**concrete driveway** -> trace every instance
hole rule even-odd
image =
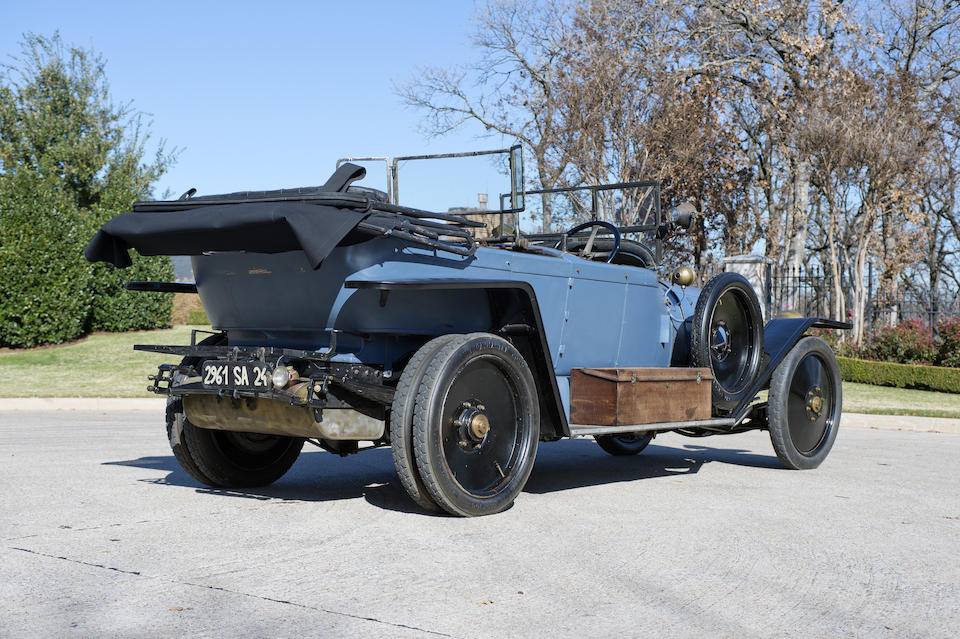
[[[388,450],[378,449],[345,459],[308,450],[284,479],[268,489],[238,492],[203,489],[178,468],[168,448],[157,412],[0,412],[0,636],[134,636],[539,637],[955,636],[960,620],[960,435],[843,429],[829,461],[816,472],[781,471],[765,433],[700,439],[663,435],[640,458],[611,458],[586,439],[542,445],[529,487],[509,512],[482,519],[461,519],[423,514],[412,508],[394,476]]]

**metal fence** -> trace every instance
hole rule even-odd
[[[833,317],[835,291],[831,274],[818,267],[783,267],[767,266],[763,303],[768,317],[795,313],[808,316]],[[928,295],[907,294],[896,298],[885,297],[874,294],[874,286],[867,286],[868,296],[865,317],[868,330],[882,326],[894,326],[903,321],[923,321],[935,334],[938,324],[943,320],[960,316],[960,298],[934,298]],[[849,317],[836,319],[850,320]]]
[[[784,267],[778,268],[768,267],[765,305],[768,317],[793,313],[808,316],[830,317],[831,311],[832,282],[825,275],[823,269],[816,267],[809,269],[801,267]]]
[[[960,316],[960,302],[957,298],[947,299],[934,299],[913,295],[909,295],[895,299],[877,297],[868,301],[867,314],[867,323],[869,327],[895,325],[904,321],[920,321],[926,323],[935,333],[939,323],[944,320]]]

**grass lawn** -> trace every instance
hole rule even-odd
[[[960,418],[960,394],[953,394],[929,391],[875,386],[857,383],[845,382],[843,389],[844,411],[861,413],[893,415],[911,415],[935,417]]]
[[[157,364],[176,360],[172,356],[132,351],[134,343],[189,344],[190,329],[203,327],[179,326],[168,330],[96,334],[70,344],[26,350],[0,350],[0,397],[153,397],[146,391],[147,375],[155,373]],[[844,383],[844,410],[851,412],[898,415],[912,415],[960,418],[960,394],[880,387],[854,383]]]
[[[145,390],[148,384],[147,375],[156,373],[157,364],[177,360],[169,355],[133,351],[132,344],[189,344],[191,329],[204,327],[179,326],[171,329],[122,333],[98,333],[68,344],[24,350],[0,350],[0,397],[157,397]]]

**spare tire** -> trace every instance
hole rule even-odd
[[[733,273],[722,273],[711,279],[701,291],[692,320],[690,350],[692,367],[711,368],[713,375],[712,394],[714,412],[728,413],[748,395],[761,366],[763,342],[763,323],[759,301],[753,288],[743,276]]]

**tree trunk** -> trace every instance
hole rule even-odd
[[[552,194],[541,194],[542,212],[542,233],[550,233],[552,226]],[[553,187],[544,187],[548,189]]]
[[[545,164],[546,160],[545,155],[539,152],[535,152],[538,169],[538,177],[541,189],[551,189],[555,187],[556,180],[548,174]],[[550,233],[552,230],[552,194],[541,194],[542,212],[542,233]]]
[[[842,275],[835,237],[836,221],[836,215],[834,207],[830,203],[828,234],[828,244],[829,266],[831,275],[832,283],[833,308],[831,309],[833,318],[840,321],[845,321],[846,307],[842,284]],[[841,332],[841,339],[845,337],[845,332]]]
[[[810,183],[810,164],[804,160],[800,160],[795,163],[795,168],[792,178],[792,206],[790,224],[788,231],[790,235],[787,239],[787,248],[786,265],[801,269],[805,261],[805,250],[808,231],[809,193]]]
[[[869,252],[871,233],[875,218],[868,213],[864,216],[863,225],[858,234],[858,241],[854,261],[853,270],[851,274],[852,304],[854,312],[853,323],[853,328],[851,336],[853,343],[858,347],[862,345],[865,336],[866,318],[867,294],[864,278],[869,257]]]

